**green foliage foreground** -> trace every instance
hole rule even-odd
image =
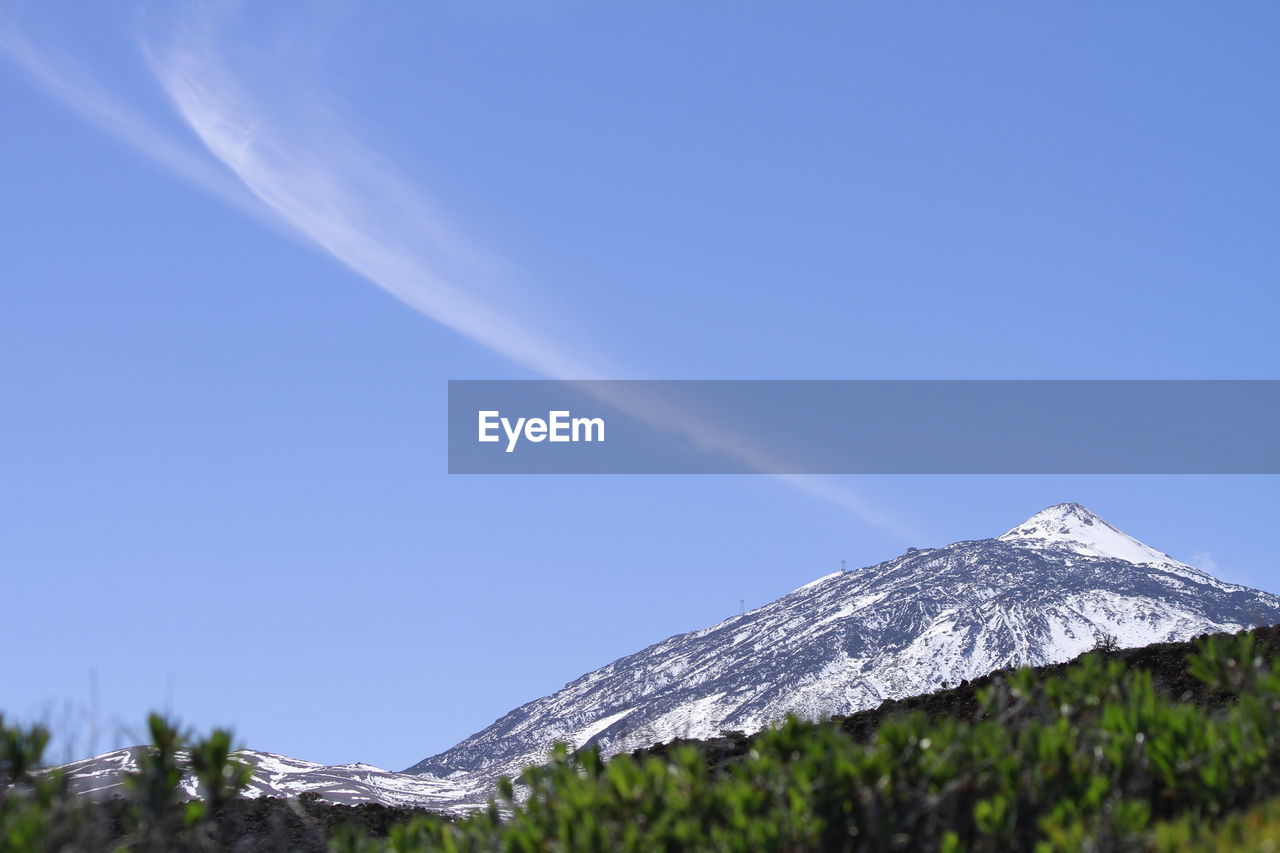
[[[234,841],[222,817],[227,806],[249,782],[250,768],[233,758],[230,732],[216,729],[206,738],[192,742],[187,734],[159,715],[151,714],[147,723],[152,747],[139,751],[136,771],[124,778],[126,797],[107,810],[73,794],[69,779],[59,772],[41,772],[37,769],[50,735],[42,726],[9,727],[0,716],[0,851],[123,849],[127,850],[230,849]],[[180,784],[187,769],[193,773],[199,794],[194,800],[184,795]]]
[[[1206,686],[1196,695],[1174,699],[1159,694],[1150,674],[1103,653],[1088,655],[1052,678],[1024,669],[997,679],[979,693],[980,712],[976,720],[932,719],[918,712],[889,717],[862,743],[835,726],[790,720],[752,740],[750,754],[717,767],[693,746],[674,749],[666,757],[600,759],[592,750],[573,755],[558,747],[548,765],[526,771],[518,785],[504,780],[490,809],[457,822],[421,817],[395,825],[384,839],[351,828],[332,837],[335,850],[448,851],[682,851],[1062,850],[1197,849],[1211,843],[1204,827],[1248,826],[1241,811],[1280,793],[1280,666],[1258,654],[1253,634],[1202,639],[1186,669]],[[131,818],[116,841],[130,849],[233,847],[237,840],[220,834],[218,812],[226,809],[228,792],[244,782],[224,741],[202,743],[191,754],[206,794],[196,803],[178,806],[170,727],[153,719],[154,750],[129,785]],[[56,849],[50,814],[75,808],[59,799],[57,776],[31,774],[45,737],[39,730],[5,729],[0,773],[12,783],[0,804],[0,849]]]

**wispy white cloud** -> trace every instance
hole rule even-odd
[[[141,40],[141,47],[155,80],[192,136],[188,140],[163,131],[156,120],[120,99],[70,64],[38,51],[10,25],[0,24],[0,48],[51,92],[90,121],[122,139],[175,174],[260,220],[302,239],[419,312],[535,372],[557,378],[586,379],[622,375],[620,370],[580,344],[571,346],[537,319],[539,306],[488,253],[474,247],[410,181],[356,133],[341,111],[307,88],[305,69],[294,69],[293,90],[310,96],[271,100],[258,78],[249,76],[228,57],[244,55],[227,43],[243,35],[223,17],[236,11],[235,5],[187,6],[184,17]],[[606,401],[627,411],[643,413],[705,445],[725,451],[765,472],[786,469],[772,450],[747,445],[730,430],[651,400],[641,403],[623,398]],[[917,538],[908,527],[854,492],[843,482],[824,477],[784,476],[782,480],[902,539]]]
[[[0,20],[0,51],[50,93],[96,126],[119,139],[166,169],[245,213],[261,219],[262,212],[239,181],[219,167],[202,151],[159,130],[154,122],[98,84],[71,60],[39,51],[8,21]]]
[[[529,307],[510,283],[500,281],[486,255],[471,247],[392,165],[355,137],[334,112],[299,101],[289,105],[259,103],[250,88],[223,59],[217,22],[206,15],[186,21],[174,32],[168,45],[147,45],[148,62],[177,111],[208,150],[272,214],[341,263],[420,312],[531,369],[552,376],[580,376],[588,364],[599,371],[600,358],[582,359],[522,318]]]

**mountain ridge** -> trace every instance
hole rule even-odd
[[[254,768],[249,795],[294,796],[310,791],[334,803],[376,802],[459,813],[485,805],[499,776],[517,776],[523,767],[541,763],[553,742],[566,742],[573,748],[597,745],[606,757],[681,739],[707,740],[729,730],[755,732],[791,713],[810,719],[850,715],[1012,667],[1057,664],[1074,658],[1106,638],[1134,647],[1280,622],[1280,596],[1221,581],[1129,536],[1078,504],[1057,504],[994,538],[959,541],[940,548],[916,548],[872,566],[824,575],[768,604],[701,629],[675,635],[585,674],[555,692],[519,706],[465,740],[398,773],[363,765],[325,766],[249,749],[240,753]],[[92,796],[109,796],[136,759],[135,747],[69,765],[73,783]]]
[[[1280,620],[1280,597],[1223,582],[1140,542],[1076,503],[1050,506],[998,537],[957,542],[941,548],[914,549],[874,566],[826,575],[772,602],[709,627],[671,637],[586,674],[552,694],[522,705],[449,750],[416,763],[405,771],[449,778],[507,776],[541,756],[552,741],[563,740],[575,747],[596,743],[606,755],[680,737],[705,739],[727,729],[755,731],[790,712],[809,718],[860,711],[888,699],[920,693],[1008,666],[1055,663],[1075,656],[1108,634],[1124,645],[1141,645]]]

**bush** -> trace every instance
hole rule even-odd
[[[67,849],[184,850],[217,850],[229,847],[232,840],[219,830],[219,817],[226,804],[248,783],[249,769],[232,756],[230,732],[215,729],[207,738],[190,743],[184,731],[165,718],[153,713],[147,721],[151,744],[138,754],[137,769],[125,778],[126,799],[102,806],[73,795],[61,772],[38,770],[49,733],[41,727],[6,727],[0,717],[0,852]],[[193,801],[185,796],[180,785],[187,763],[195,772],[201,796]]]

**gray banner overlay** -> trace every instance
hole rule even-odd
[[[695,380],[689,381],[627,380],[556,381],[456,380],[449,382],[449,472],[460,474],[896,474],[1101,474],[1280,474],[1280,380]]]

